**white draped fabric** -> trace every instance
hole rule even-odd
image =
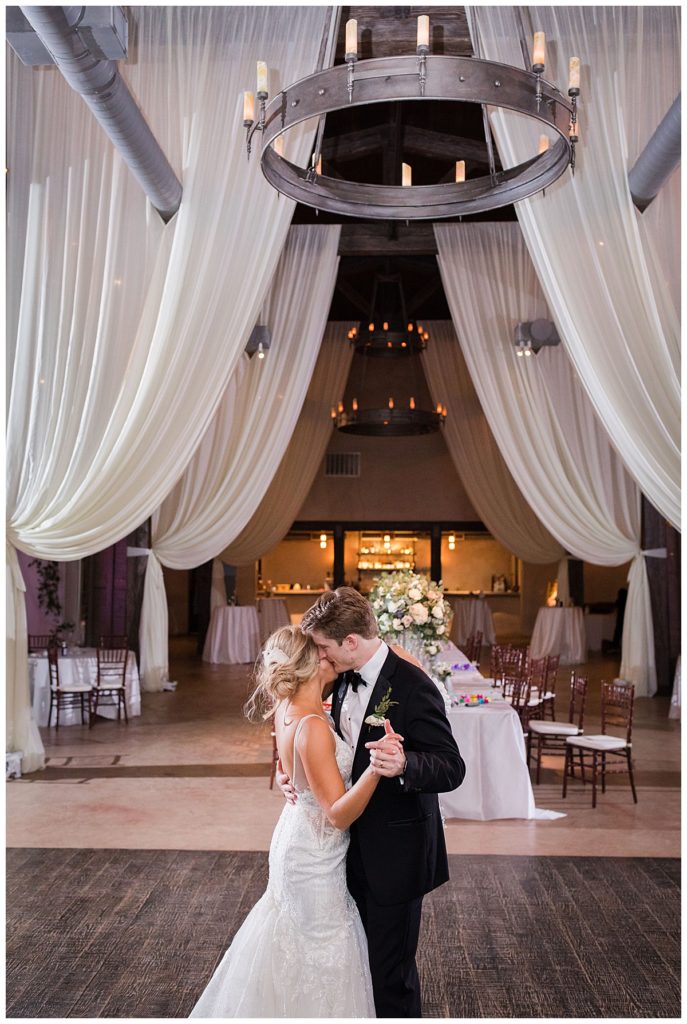
[[[152,518],[152,549],[156,560],[171,568],[188,569],[214,558],[244,529],[261,502],[279,466],[297,422],[314,369],[325,328],[338,268],[339,226],[292,226],[273,282],[263,307],[262,320],[271,330],[272,343],[265,359],[244,356],[229,384],[224,399],[187,469]],[[167,669],[167,633],[158,637],[154,648],[165,656],[162,665],[154,665],[146,658],[151,670],[144,675],[144,690],[161,686]],[[144,592],[144,613],[147,621],[162,624],[162,608],[158,614],[145,604],[146,595],[159,598],[158,589]]]
[[[547,316],[547,309],[518,224],[486,224],[435,226],[442,277],[460,344],[482,406],[498,446],[521,491],[540,520],[568,552],[593,564],[618,565],[640,556],[640,492],[611,445],[562,347],[544,348],[534,357],[518,358],[512,341],[517,322]],[[656,689],[652,626],[648,597],[636,595],[626,609],[621,675],[636,685],[638,695],[652,695]],[[632,582],[641,589],[646,578],[635,570]]]
[[[471,7],[472,38],[484,58],[522,66],[521,38],[530,46],[533,28],[547,33],[546,79],[566,88],[568,57],[579,55],[583,65],[577,169],[573,180],[568,173],[544,193],[516,205],[518,217],[549,306],[573,364],[609,437],[648,500],[678,529],[680,521],[680,344],[679,321],[680,255],[680,174],[676,171],[644,214],[634,209],[626,175],[680,91],[680,7],[631,6]],[[536,153],[540,125],[519,115],[497,112],[492,119],[502,161],[508,167]]]
[[[431,336],[431,342],[422,354],[422,361],[433,402],[445,401],[448,413],[444,426],[444,437],[457,472],[476,511],[492,535],[506,548],[524,561],[532,563],[549,563],[560,560],[564,553],[562,548],[541,523],[519,490],[494,438],[482,409],[463,356],[451,321],[431,321],[425,325]]]
[[[153,131],[183,183],[181,210],[164,226],[83,102],[54,70],[27,69],[9,54],[8,239],[9,244],[8,347],[10,351],[7,468],[8,539],[14,546],[37,557],[71,560],[99,551],[131,531],[156,509],[188,462],[210,422],[254,324],[285,239],[293,206],[267,185],[256,163],[247,165],[240,122],[241,91],[254,81],[256,53],[268,62],[275,80],[290,81],[314,70],[328,12],[324,7],[248,8],[134,7],[137,28],[136,60],[123,69]],[[286,143],[287,156],[302,165],[308,156],[313,130],[305,127]],[[20,630],[23,591],[14,589],[14,620]],[[28,686],[12,712],[18,718],[28,706]],[[17,634],[17,657],[26,637]]]
[[[224,565],[221,559],[216,558],[213,560],[210,602],[210,612],[212,613],[215,607],[225,607],[227,604],[227,599],[224,570]]]
[[[244,529],[221,555],[223,562],[240,566],[255,561],[277,544],[288,532],[307,496],[325,453],[332,431],[331,409],[343,394],[353,355],[353,350],[346,337],[350,324],[330,322],[327,326],[315,369],[297,425],[282,461],[261,503]]]

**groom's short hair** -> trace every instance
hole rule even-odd
[[[371,605],[368,600],[353,588],[344,586],[324,593],[305,613],[301,622],[301,631],[308,634],[316,629],[329,639],[334,639],[339,645],[349,634],[356,634],[366,639],[371,639],[378,635],[377,622]]]

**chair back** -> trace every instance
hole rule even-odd
[[[503,681],[503,693],[511,698],[510,704],[516,712],[520,715],[525,711],[528,705],[530,694],[530,687],[529,678],[525,678],[504,676]]]
[[[128,650],[128,637],[125,635],[101,635],[99,638],[99,647],[103,649],[124,649]]]
[[[601,733],[606,735],[609,728],[619,729],[624,733],[627,744],[631,742],[635,685],[618,679],[610,683],[602,682],[601,705]]]
[[[481,658],[481,651],[483,635],[482,631],[476,631],[468,637],[464,645],[463,652],[470,662],[479,662]]]
[[[46,651],[52,646],[56,645],[56,640],[53,634],[28,634],[28,653],[36,653]]]
[[[106,648],[101,646],[97,650],[97,687],[106,688],[108,684],[119,683],[124,683],[125,679],[128,654],[126,647]]]
[[[588,681],[586,677],[577,676],[574,670],[571,674],[570,691],[570,699],[568,719],[569,723],[576,724],[580,732],[583,732],[584,718]]]
[[[555,695],[556,689],[557,676],[560,662],[560,655],[548,655],[546,659],[545,684],[546,691]]]
[[[56,644],[52,643],[48,645],[48,657],[49,679],[50,687],[55,690],[59,688],[59,667],[58,660],[59,656]]]
[[[543,694],[546,682],[546,671],[547,659],[545,655],[544,657],[536,659],[532,659],[529,664],[528,672],[528,676],[531,688],[536,688],[540,696]]]

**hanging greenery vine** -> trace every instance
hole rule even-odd
[[[37,594],[39,607],[48,615],[58,618],[62,615],[62,606],[59,598],[60,570],[57,562],[37,559],[33,559],[28,563],[30,567],[36,567],[39,584]]]

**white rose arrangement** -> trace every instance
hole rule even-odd
[[[370,594],[370,600],[378,622],[380,637],[412,649],[418,645],[413,642],[409,645],[408,640],[420,642],[422,654],[434,658],[448,635],[452,613],[451,607],[445,599],[442,582],[431,581],[419,574],[408,571],[384,573],[374,580],[375,585]]]

